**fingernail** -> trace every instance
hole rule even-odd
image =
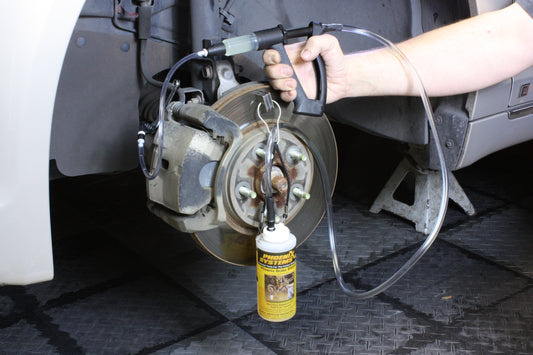
[[[291,80],[286,83],[286,85],[287,89],[292,90],[296,88],[296,83],[293,81]]]
[[[292,72],[291,69],[287,68],[285,68],[282,70],[282,74],[284,77],[288,77],[292,76]]]
[[[301,52],[301,55],[302,59],[309,59],[311,55],[311,52],[309,50],[305,49]]]

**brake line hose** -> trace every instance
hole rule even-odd
[[[171,67],[164,80],[162,86],[159,101],[159,110],[157,124],[157,131],[158,147],[156,156],[154,157],[155,161],[155,165],[151,173],[146,165],[144,154],[144,147],[146,132],[139,130],[137,139],[138,145],[138,153],[140,166],[145,177],[149,180],[155,179],[159,173],[162,161],[165,113],[167,102],[166,98],[168,89],[170,84],[170,81],[176,72],[182,65],[190,60],[205,57],[207,54],[206,50],[202,50],[197,52],[189,54],[181,59]]]
[[[386,290],[393,285],[413,267],[427,251],[436,239],[443,223],[448,201],[448,172],[445,161],[444,155],[436,127],[430,102],[422,82],[414,67],[402,51],[390,41],[370,31],[352,26],[332,24],[326,24],[331,27],[342,26],[342,32],[345,32],[362,35],[375,40],[392,51],[393,54],[408,68],[409,68],[418,88],[427,117],[428,123],[435,141],[435,145],[439,159],[442,178],[442,194],[439,211],[436,221],[432,230],[424,242],[405,264],[401,267],[389,278],[381,284],[371,290],[365,291],[356,291],[349,288],[343,278],[338,259],[336,248],[336,241],[334,228],[332,202],[330,193],[331,187],[327,172],[327,168],[316,146],[310,141],[307,142],[317,164],[320,172],[325,199],[329,238],[333,265],[336,278],[343,292],[357,299],[366,299],[374,296]]]

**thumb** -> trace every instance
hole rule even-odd
[[[338,51],[342,52],[335,37],[328,34],[324,34],[326,35],[313,36],[308,39],[305,45],[300,54],[302,61],[312,61],[318,57],[319,55],[326,56],[332,52],[334,53]]]
[[[312,61],[317,58],[320,53],[320,48],[318,48],[314,45],[308,40],[305,45],[300,54],[302,60],[307,62]]]

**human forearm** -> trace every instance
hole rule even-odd
[[[533,51],[527,48],[533,48],[533,20],[519,5],[515,4],[501,10],[483,15],[429,32],[397,45],[412,62],[420,76],[430,96],[443,96],[472,91],[491,85],[507,78],[533,65]],[[348,91],[346,96],[413,95],[417,95],[418,91],[410,74],[386,48],[372,51],[353,54],[346,57],[348,65]]]

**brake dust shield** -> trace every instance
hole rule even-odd
[[[243,137],[238,150],[230,156],[226,156],[222,159],[218,171],[225,176],[217,176],[217,179],[224,179],[224,191],[215,193],[222,193],[226,218],[226,222],[213,229],[194,233],[193,237],[201,247],[214,256],[229,263],[241,265],[255,265],[255,238],[258,233],[264,196],[260,183],[264,169],[264,159],[260,153],[266,144],[268,132],[259,115],[272,127],[280,113],[280,139],[278,146],[290,178],[291,191],[287,191],[282,174],[274,195],[278,215],[283,213],[286,199],[289,199],[286,224],[297,238],[297,245],[303,243],[317,226],[324,214],[325,206],[319,171],[305,142],[311,141],[316,146],[325,162],[328,170],[329,181],[335,182],[337,173],[337,152],[334,134],[326,116],[316,117],[293,114],[293,103],[287,104],[280,99],[278,94],[265,84],[249,83],[235,88],[213,104],[212,108],[239,126]],[[262,98],[267,92],[277,104],[271,111],[265,112]],[[273,164],[273,175],[281,170],[280,156],[276,154]],[[256,191],[257,197],[243,196],[243,190],[248,191]],[[300,191],[308,192],[311,196],[301,196]],[[330,195],[334,187],[332,183]]]

